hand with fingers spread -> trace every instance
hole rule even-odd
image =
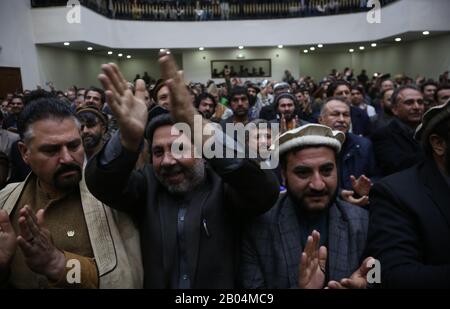
[[[325,284],[325,272],[327,256],[327,251],[326,247],[322,246],[319,249],[320,239],[320,232],[314,231],[308,238],[303,252],[300,259],[299,274],[299,288],[308,289],[322,289]]]
[[[147,122],[148,112],[145,102],[145,82],[140,79],[136,81],[135,92],[135,96],[129,88],[128,84],[116,64],[110,63],[102,65],[102,69],[103,73],[98,76],[98,78],[102,84],[108,99],[108,103],[116,119],[120,129],[122,146],[131,151],[138,151],[143,138]]]
[[[368,204],[369,202],[369,197],[367,196],[363,196],[359,198],[355,197],[355,192],[351,190],[342,190],[341,192],[341,196],[343,200],[354,205],[360,206],[364,206]]]
[[[9,219],[8,214],[4,211],[0,209],[0,280],[4,274],[7,273],[12,259],[16,251],[17,245],[16,235]]]
[[[363,262],[359,268],[352,274],[350,278],[345,278],[339,281],[340,282],[334,281],[330,281],[327,286],[328,288],[333,289],[363,289],[367,288],[367,275],[371,268],[368,266],[374,264],[372,261],[374,260],[373,257],[367,257]]]
[[[360,196],[368,196],[370,192],[371,186],[372,188],[372,183],[370,179],[364,175],[361,175],[358,179],[353,175],[351,175],[350,178],[352,183],[352,187],[354,191],[355,192]]]
[[[166,85],[169,87],[172,105],[170,110],[175,122],[183,122],[189,124],[193,123],[193,116],[198,114],[190,99],[190,96],[184,81],[183,72],[179,71],[172,55],[167,52],[167,50],[162,50],[159,55],[159,60],[162,78],[166,81]]]
[[[44,210],[40,210],[35,214],[31,208],[27,205],[20,209],[18,222],[20,231],[19,235],[17,239],[18,244],[24,255],[27,266],[34,272],[44,275],[49,279],[57,282],[65,272],[66,263],[64,254],[54,246],[49,230],[45,227],[44,220]]]
[[[159,60],[162,78],[165,80],[170,92],[171,100],[171,105],[170,112],[175,122],[185,123],[188,124],[191,130],[191,140],[197,148],[195,141],[202,141],[202,146],[214,135],[203,133],[206,131],[202,129],[209,124],[211,123],[202,117],[201,117],[192,103],[183,76],[183,72],[178,70],[173,56],[165,50],[162,50],[159,55]],[[201,122],[201,126],[196,126],[194,120],[198,116],[197,120]],[[197,149],[201,153],[202,149]]]

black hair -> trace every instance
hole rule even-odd
[[[449,90],[450,88],[450,84],[441,84],[437,89],[435,93],[435,101],[438,102],[438,93],[442,90]]]
[[[247,91],[247,87],[241,86],[236,86],[232,88],[229,95],[229,101],[231,102],[234,96],[239,95],[244,95],[248,98],[249,97]]]
[[[403,90],[410,89],[415,90],[419,92],[421,92],[419,88],[417,86],[410,84],[411,85],[407,85],[401,86],[395,89],[391,97],[391,103],[393,106],[397,104],[397,99],[399,95]]]
[[[428,80],[421,85],[421,92],[423,93],[425,89],[426,86],[432,85],[436,87],[437,89],[438,85],[434,80],[430,79]]]
[[[206,93],[202,93],[197,96],[194,103],[195,107],[198,109],[200,104],[202,100],[204,100],[208,98],[212,100],[215,109],[217,102],[215,98],[211,94],[204,92]]]
[[[348,87],[351,92],[352,88],[351,84],[344,80],[337,80],[329,85],[327,91],[327,97],[333,97],[334,95],[334,93],[339,86],[344,85]]]
[[[21,113],[19,117],[18,124],[18,129],[21,139],[25,141],[27,131],[32,124],[38,121],[48,119],[61,119],[72,118],[78,125],[78,121],[70,107],[57,98],[40,98],[36,100],[29,102]]]
[[[105,93],[103,89],[92,86],[87,89],[86,89],[85,93],[85,97],[87,95],[89,91],[91,91],[98,92],[101,96],[101,102],[103,105],[106,101],[106,97]]]

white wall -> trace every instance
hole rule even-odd
[[[81,8],[81,24],[70,24],[66,21],[67,7],[34,9],[31,11],[36,43],[45,43],[62,42],[67,40],[92,42],[113,48],[143,48],[158,49],[163,47],[176,48],[227,47],[240,45],[253,46],[301,45],[306,44],[372,41],[410,31],[446,31],[450,30],[450,20],[447,15],[450,10],[450,0],[401,0],[386,7],[381,10],[381,24],[368,24],[366,13],[349,14],[321,17],[262,20],[193,22],[170,22],[110,20],[83,7]]]
[[[439,75],[446,70],[450,70],[450,35],[443,35],[411,42],[404,42],[386,47],[369,48],[362,52],[358,51],[352,54],[347,51],[332,53],[321,52],[319,53],[300,54],[300,74],[313,76],[317,80],[319,80],[329,73],[332,68],[342,70],[346,67],[352,67],[358,75],[362,69],[366,69],[369,75],[375,72],[388,72],[392,74],[405,74],[413,78],[420,74],[430,78],[437,79]]]
[[[22,0],[1,0],[0,3],[0,66],[11,67],[17,67],[21,68],[22,81],[24,88],[35,88],[39,81],[38,61],[32,28],[32,23],[30,5],[30,1]]]
[[[205,83],[208,79],[211,79],[211,60],[236,60],[238,55],[241,54],[247,59],[271,59],[271,68],[272,74],[271,79],[280,80],[284,74],[284,70],[289,69],[296,77],[299,73],[298,69],[299,65],[298,48],[285,48],[281,49],[275,48],[247,48],[242,50],[234,49],[220,49],[199,51],[195,50],[187,51],[183,52],[183,67],[186,80]]]

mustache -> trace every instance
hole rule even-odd
[[[311,189],[306,192],[305,191],[305,196],[308,197],[321,197],[329,195],[329,194],[328,190],[316,191],[318,190],[316,190]]]
[[[183,172],[183,168],[179,165],[173,165],[175,166],[166,167],[162,167],[160,170],[160,174],[162,177],[166,177],[171,176],[176,174],[181,173]]]
[[[56,178],[62,174],[66,173],[67,172],[76,171],[80,173],[81,173],[81,167],[78,165],[71,163],[67,164],[62,164],[56,171],[54,175],[54,178]]]

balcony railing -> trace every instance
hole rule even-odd
[[[226,20],[266,19],[281,18],[308,17],[363,12],[371,10],[367,5],[368,0],[300,0],[296,1],[288,0],[210,0],[196,1],[186,0],[182,1],[158,0],[76,0],[69,1],[65,0],[31,0],[32,7],[66,6],[78,3],[110,18],[116,19],[137,20],[170,21],[193,21]],[[382,7],[398,0],[379,0]]]

